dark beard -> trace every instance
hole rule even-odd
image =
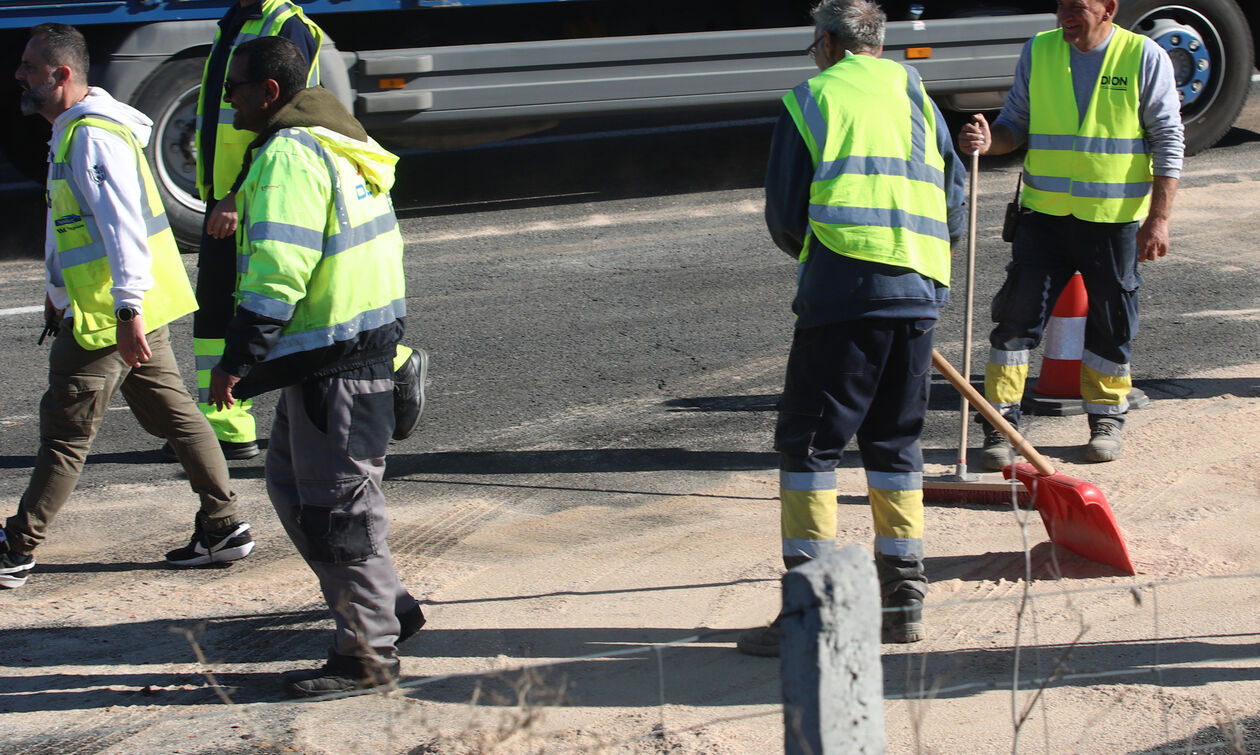
[[[52,87],[46,86],[42,86],[38,88],[30,88],[22,91],[20,98],[20,108],[22,113],[27,116],[37,114],[48,103],[51,98],[52,92]]]

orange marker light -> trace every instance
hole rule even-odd
[[[384,78],[378,79],[378,88],[384,90],[389,90],[404,89],[406,85],[406,80],[400,77],[398,78]]]
[[[910,47],[905,50],[906,59],[926,59],[931,57],[932,53],[932,47]]]

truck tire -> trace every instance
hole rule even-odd
[[[205,207],[197,192],[195,158],[196,110],[205,60],[198,58],[183,58],[170,61],[159,67],[138,89],[132,103],[154,121],[154,131],[146,153],[177,243],[184,252],[195,252],[199,248]]]
[[[1230,129],[1245,103],[1250,87],[1254,61],[1253,44],[1247,19],[1235,0],[1127,0],[1119,5],[1116,21],[1119,25],[1152,38],[1166,50],[1173,62],[1176,84],[1182,99],[1182,116],[1185,127],[1186,155],[1196,154],[1216,144]]]

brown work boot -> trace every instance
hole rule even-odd
[[[1113,461],[1121,457],[1122,449],[1122,432],[1125,420],[1123,416],[1089,414],[1088,418],[1091,435],[1090,439],[1085,449],[1085,458],[1091,462],[1104,462]]]

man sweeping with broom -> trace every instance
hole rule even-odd
[[[942,117],[912,69],[882,58],[885,16],[876,4],[867,0],[825,0],[812,11],[818,34],[809,51],[821,73],[784,96],[785,108],[774,133],[766,183],[766,220],[775,245],[801,262],[793,309],[797,318],[775,435],[775,447],[781,458],[780,487],[784,565],[790,569],[835,549],[837,502],[835,470],[848,439],[856,436],[866,472],[876,534],[875,557],[885,609],[884,640],[911,643],[924,639],[921,611],[927,583],[923,566],[922,434],[929,395],[933,328],[948,297],[951,249],[965,236],[965,170],[954,151]],[[737,647],[748,655],[779,655],[779,627],[776,623],[743,633]]]

